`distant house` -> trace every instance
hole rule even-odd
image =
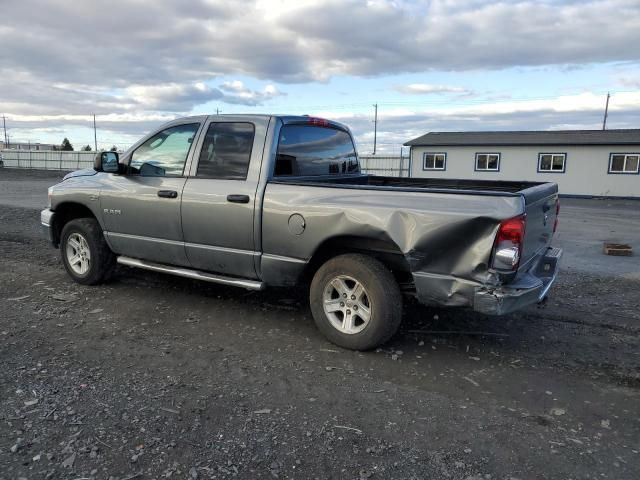
[[[561,194],[580,196],[623,197],[640,197],[640,129],[616,129],[609,130],[523,131],[453,132],[431,132],[405,143],[410,149],[409,175],[413,177],[435,177],[465,179],[552,181],[558,183]]]

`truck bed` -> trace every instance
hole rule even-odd
[[[349,175],[336,175],[326,176],[279,178],[270,182],[277,183],[291,183],[303,185],[317,185],[352,188],[370,188],[386,190],[423,191],[442,193],[450,193],[480,195],[509,196],[524,196],[527,203],[538,199],[538,194],[549,193],[548,187],[554,184],[539,182],[490,180],[476,180],[429,178],[409,178],[351,174]]]
[[[407,178],[376,176],[360,174],[347,174],[310,177],[301,177],[279,178],[269,182],[275,184],[282,184],[320,188],[377,191],[382,195],[386,192],[422,192],[429,194],[458,196],[459,199],[452,198],[445,202],[451,205],[455,203],[460,205],[459,210],[470,211],[469,197],[474,197],[478,200],[472,200],[481,211],[476,210],[478,217],[484,217],[495,211],[496,205],[491,199],[497,197],[509,197],[521,206],[514,208],[512,216],[526,214],[527,225],[520,267],[524,272],[546,251],[551,242],[556,214],[557,184],[550,182],[507,181],[495,180],[474,180],[427,178]],[[428,203],[420,207],[437,217],[446,208],[443,204],[436,208],[432,197]],[[387,205],[392,206],[398,201],[398,196],[390,197]]]

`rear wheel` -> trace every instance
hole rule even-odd
[[[89,218],[82,218],[69,221],[62,229],[60,247],[63,263],[68,273],[76,282],[87,285],[92,285],[104,282],[112,276],[116,265],[116,257],[106,243],[101,227],[95,219]]]
[[[359,254],[345,254],[330,259],[317,271],[311,283],[310,296],[310,305],[316,325],[329,340],[342,347],[357,350],[366,350],[377,347],[388,340],[398,330],[402,313],[402,298],[397,282],[391,273],[382,263],[371,257]]]

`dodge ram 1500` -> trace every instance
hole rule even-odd
[[[556,277],[561,250],[551,246],[559,212],[558,191],[555,183],[379,177],[362,174],[350,130],[337,122],[305,116],[217,115],[182,118],[165,124],[136,143],[126,153],[104,152],[97,154],[94,169],[74,172],[49,189],[49,205],[40,215],[49,240],[61,250],[62,263],[76,282],[92,285],[107,281],[118,264],[257,290],[270,286],[308,285],[311,311],[318,328],[333,342],[349,349],[370,349],[390,339],[401,322],[403,295],[413,295],[425,305],[465,307],[487,314],[502,315],[544,299]]]

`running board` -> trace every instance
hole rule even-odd
[[[157,272],[170,274],[183,277],[210,282],[239,287],[252,290],[264,290],[264,283],[259,281],[233,278],[208,273],[196,270],[179,267],[170,266],[133,258],[124,256],[120,256],[116,259],[118,263],[126,266],[140,268]]]

